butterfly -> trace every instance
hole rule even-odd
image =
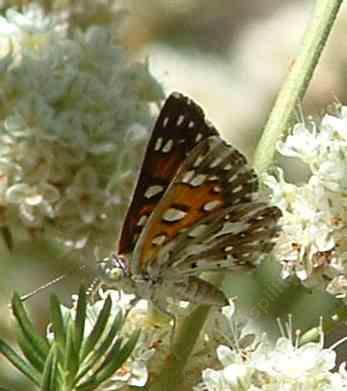
[[[133,196],[123,224],[117,253],[99,262],[99,274],[106,285],[132,291],[140,298],[148,299],[166,313],[167,298],[171,297],[193,303],[222,306],[228,304],[225,293],[199,276],[203,272],[224,271],[253,268],[264,254],[270,252],[279,229],[278,221],[281,215],[280,210],[259,199],[257,174],[248,165],[244,156],[221,138],[217,131],[205,118],[203,110],[189,98],[176,92],[168,97],[158,117],[150,138]]]

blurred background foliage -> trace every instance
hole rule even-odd
[[[150,71],[162,84],[166,94],[177,90],[189,95],[202,105],[208,117],[226,138],[252,159],[253,152],[280,85],[295,58],[304,29],[311,14],[314,1],[268,0],[257,2],[218,0],[130,0],[121,2],[116,0],[49,0],[39,2],[48,14],[54,14],[62,18],[70,28],[84,30],[92,25],[103,25],[115,30],[121,28],[122,43],[127,47],[133,59],[148,61]],[[1,246],[0,301],[0,334],[10,342],[13,338],[13,331],[8,304],[14,289],[23,294],[35,289],[63,273],[72,273],[63,282],[30,299],[32,316],[41,329],[45,332],[48,303],[47,297],[51,289],[68,303],[72,293],[78,292],[79,283],[87,277],[78,270],[81,264],[93,265],[97,259],[82,259],[67,253],[55,244],[38,240],[34,243],[17,240],[11,252],[4,241]],[[232,295],[238,297],[238,303],[245,316],[255,321],[261,330],[266,330],[274,335],[278,333],[276,318],[287,319],[288,312],[293,314],[294,327],[304,330],[316,325],[320,315],[331,316],[334,312],[336,304],[332,298],[320,293],[305,290],[295,281],[281,281],[278,266],[269,260],[254,273],[232,276],[225,288]],[[337,100],[343,103],[347,101],[347,8],[345,4],[305,99],[299,106],[304,115],[320,116],[327,106]],[[16,390],[30,390],[29,386],[0,356],[0,384]],[[300,182],[305,178],[305,172],[295,163],[289,160],[281,160],[289,180]],[[3,15],[9,7],[27,5],[29,1],[2,0],[0,6]],[[128,9],[128,21],[119,26],[116,10],[123,7]],[[333,341],[339,336],[335,333],[329,337]],[[341,327],[340,334],[346,332]],[[117,235],[115,231],[115,249]]]

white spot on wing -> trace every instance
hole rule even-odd
[[[193,165],[194,168],[198,167],[204,159],[204,156],[203,155],[199,155],[196,159]]]
[[[187,212],[183,211],[179,209],[174,208],[170,208],[164,212],[162,219],[167,222],[174,222],[178,221],[182,219],[186,216]]]
[[[226,164],[223,168],[223,170],[227,170],[225,171],[232,169],[232,167],[233,167],[231,163]]]
[[[172,139],[169,139],[165,144],[162,149],[162,152],[166,153],[170,152],[173,146],[173,144],[174,144]]]
[[[195,176],[195,170],[192,170],[185,172],[182,179],[182,183],[188,183],[186,184],[190,183],[191,179]]]
[[[203,135],[200,133],[199,132],[196,136],[195,141],[198,142],[202,139]]]
[[[238,176],[240,174],[236,173],[235,174],[231,176],[228,180],[228,183],[230,183],[234,181]]]
[[[161,246],[165,243],[166,239],[166,235],[163,234],[159,235],[154,238],[153,237],[152,244],[157,246]]]
[[[163,139],[162,137],[159,137],[156,141],[154,149],[155,151],[159,151],[160,150],[162,145]]]
[[[220,186],[216,185],[217,186],[214,186],[212,190],[214,191],[212,192],[219,193],[223,190],[222,189]]]
[[[194,121],[190,121],[188,125],[188,128],[193,128],[195,124]]]
[[[137,226],[144,226],[148,218],[148,216],[146,215],[142,215],[137,224]]]
[[[154,185],[149,187],[148,187],[144,195],[145,197],[149,199],[158,194],[164,190],[163,186],[158,185]]]
[[[183,123],[184,119],[184,115],[179,115],[177,122],[177,126],[181,125]]]
[[[220,200],[213,200],[215,201],[211,201],[207,203],[203,206],[203,210],[207,212],[209,212],[213,210],[221,204],[223,202]]]
[[[198,174],[191,179],[190,184],[195,187],[200,186],[204,183],[207,178],[207,176],[203,174]]]
[[[213,160],[209,166],[211,168],[217,167],[222,161],[222,158],[221,157],[217,157],[217,158]]]
[[[163,121],[162,126],[165,128],[167,126],[169,119],[169,117],[165,117]]]
[[[242,190],[243,186],[241,185],[238,186],[232,189],[232,193],[236,193]]]

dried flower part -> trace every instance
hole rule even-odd
[[[285,181],[282,171],[278,170],[276,176],[266,176],[265,182],[271,190],[273,202],[282,210],[283,216],[281,220],[282,232],[275,248],[275,252],[282,264],[282,274],[284,278],[294,274],[308,287],[316,286],[338,297],[345,299],[347,294],[347,249],[346,234],[347,218],[346,214],[347,186],[346,178],[347,166],[347,107],[340,107],[334,115],[327,115],[317,124],[310,121],[295,126],[291,135],[284,141],[279,143],[278,149],[282,155],[299,159],[308,167],[310,174],[307,183],[300,185],[292,184]]]
[[[68,35],[65,28],[54,19],[46,17],[38,6],[32,6],[22,13],[10,9],[0,20],[1,109],[0,114],[0,188],[1,224],[13,229],[20,224],[24,226],[28,233],[44,234],[50,239],[57,239],[70,248],[93,252],[98,246],[107,254],[114,246],[117,232],[127,204],[149,128],[153,120],[149,103],[159,101],[162,96],[161,88],[149,72],[147,64],[131,63],[124,49],[113,44],[114,38],[107,29],[91,27],[85,33],[75,32]]]

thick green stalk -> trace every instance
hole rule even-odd
[[[307,89],[324,47],[337,15],[339,8],[342,4],[342,0],[317,0],[311,21],[307,27],[303,39],[301,49],[297,57],[291,66],[289,73],[279,93],[255,153],[254,166],[258,173],[264,172],[272,163],[276,148],[276,144],[282,135],[288,131],[294,110],[296,106],[303,98]]]

